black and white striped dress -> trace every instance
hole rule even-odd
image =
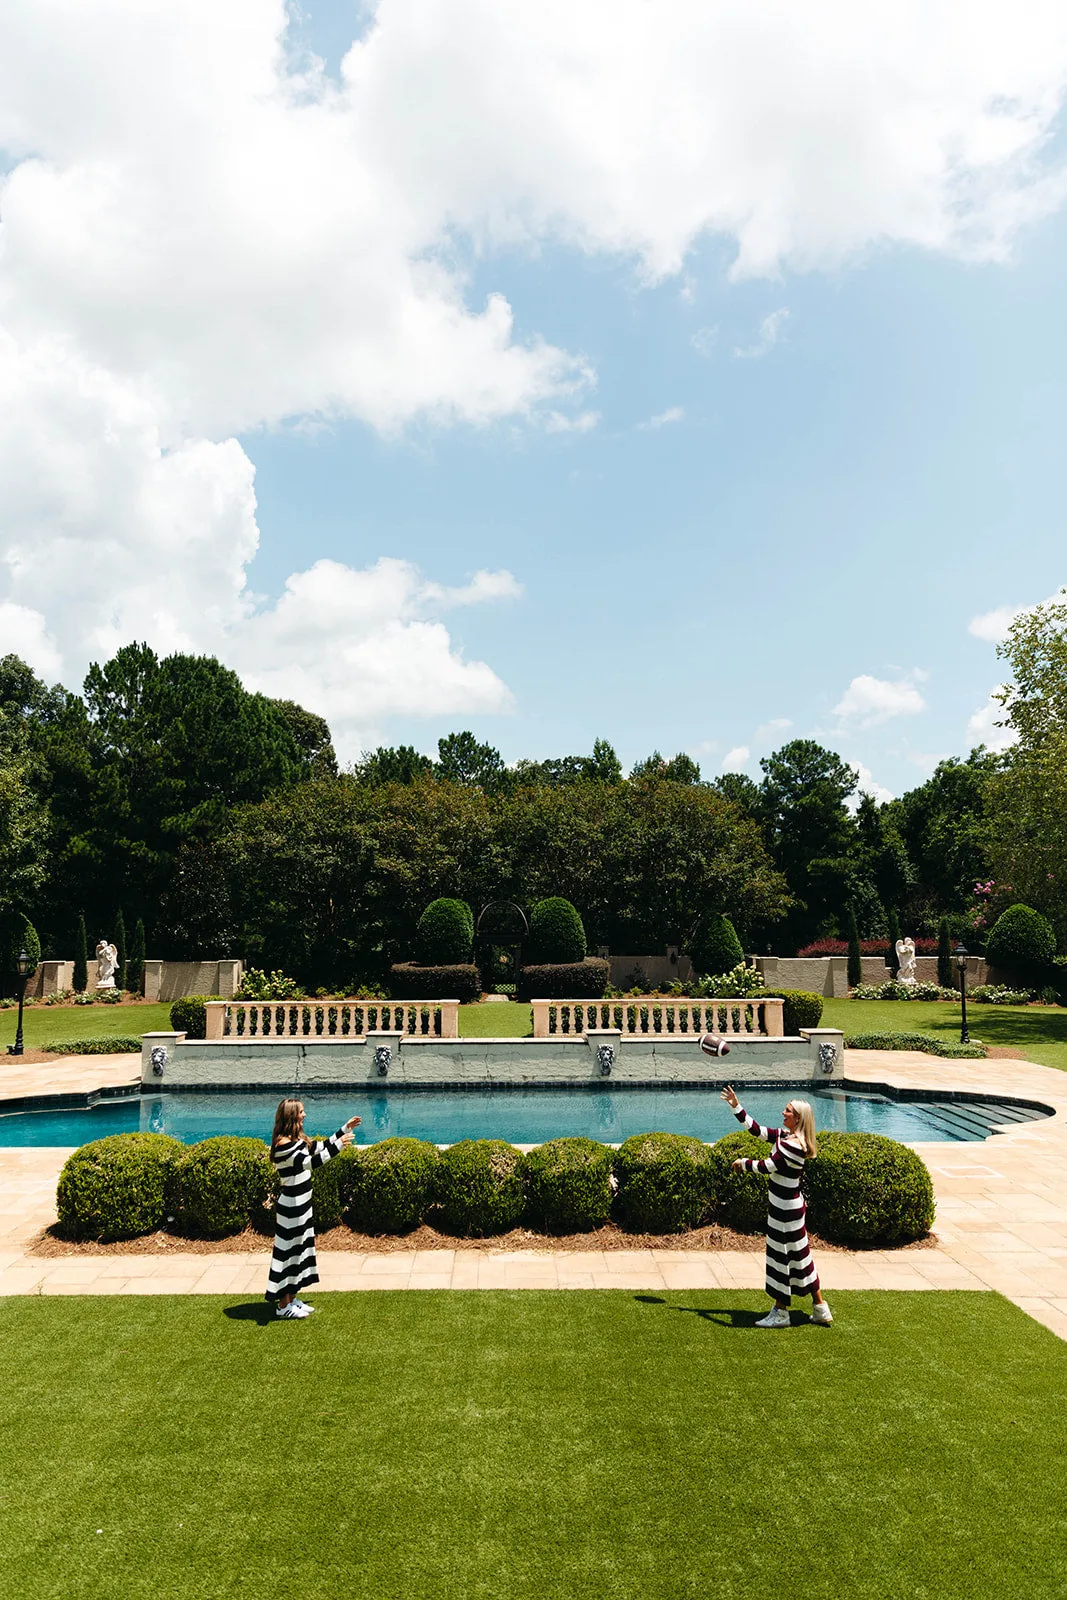
[[[272,1151],[272,1157],[281,1185],[276,1214],[276,1229],[266,1299],[272,1302],[283,1296],[296,1295],[302,1289],[318,1281],[315,1241],[311,1172],[340,1152],[346,1129],[341,1129],[325,1141],[314,1141],[309,1145],[301,1137]]]
[[[812,1257],[806,1227],[806,1206],[800,1183],[806,1156],[803,1143],[783,1130],[759,1125],[739,1104],[734,1113],[747,1130],[773,1146],[771,1155],[762,1159],[743,1159],[742,1170],[769,1175],[768,1214],[766,1229],[766,1290],[773,1299],[788,1302],[793,1294],[815,1296],[820,1290],[820,1283]]]

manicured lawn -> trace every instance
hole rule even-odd
[[[520,1004],[508,1001],[503,1003],[480,1003],[461,1006],[459,1014],[459,1033],[461,1037],[514,1037],[530,1035],[532,1031],[532,1010],[529,1004]]]
[[[42,1047],[57,1041],[120,1036],[136,1037],[148,1031],[170,1031],[170,1003],[134,1005],[48,1006],[37,1004],[24,1010],[24,1041],[27,1048]],[[0,1011],[0,1047],[14,1042],[17,1024],[17,1008]]]
[[[1018,1046],[1028,1060],[1067,1071],[1067,1009],[1056,1007],[1003,1007],[968,1003],[968,1025],[971,1036],[989,1045]],[[899,1002],[826,999],[824,1005],[822,1025],[842,1028],[846,1034],[892,1031],[919,1032],[959,1039],[961,1006],[948,1002]]]
[[[835,1327],[768,1333],[751,1327],[764,1297],[740,1292],[480,1292],[321,1294],[318,1314],[303,1324],[262,1323],[261,1303],[202,1297],[11,1298],[0,1302],[5,1583],[19,1597],[230,1600],[234,1595],[365,1600],[680,1600],[765,1600],[776,1594],[852,1600],[984,1600],[995,1594],[1049,1597],[1067,1592],[1067,1470],[1060,1423],[1067,1398],[1067,1346],[1007,1302],[988,1294],[837,1294]]]

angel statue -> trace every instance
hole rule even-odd
[[[97,972],[96,989],[115,989],[115,979],[118,963],[118,950],[116,946],[105,939],[101,939],[96,948]]]
[[[916,957],[914,940],[910,936],[897,940],[895,947],[898,963],[897,981],[906,984],[913,984],[917,981],[916,972]]]

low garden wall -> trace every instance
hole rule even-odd
[[[396,1030],[373,1030],[360,1037],[278,1035],[190,1040],[181,1032],[147,1033],[143,1038],[141,1079],[144,1090],[250,1086],[303,1088],[387,1083],[411,1086],[622,1083],[627,1084],[711,1084],[727,1082],[830,1082],[843,1077],[843,1034],[835,1029],[813,1029],[795,1037],[737,1036],[731,1040],[729,1058],[706,1057],[693,1035],[630,1035],[609,1027],[577,1035],[513,1039],[465,1039],[406,1034]]]

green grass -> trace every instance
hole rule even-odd
[[[461,1037],[520,1037],[532,1034],[532,1009],[530,1005],[509,1001],[502,1003],[479,1003],[461,1006],[459,1014],[459,1033]]]
[[[1067,1071],[1067,1008],[1039,1006],[1004,1007],[968,1003],[968,1025],[971,1036],[989,1045],[1018,1046],[1027,1060]],[[917,1032],[959,1039],[961,1012],[958,1002],[905,1002],[828,999],[824,1003],[822,1025],[844,1029],[845,1035],[889,1031]]]
[[[211,1297],[26,1297],[0,1301],[4,1581],[19,1599],[230,1600],[234,1595],[299,1600],[605,1600],[766,1600],[779,1592],[826,1600],[985,1600],[994,1593],[1050,1598],[1067,1592],[1067,1473],[1060,1421],[1067,1398],[1067,1346],[1004,1300],[989,1294],[850,1293],[834,1296],[835,1327],[767,1334],[750,1326],[766,1301],[754,1293],[523,1292],[326,1294],[307,1323],[263,1323],[261,1305]]]
[[[170,1031],[169,1003],[137,1005],[47,1006],[40,1003],[24,1010],[24,1043],[27,1048],[42,1048],[57,1041],[120,1036],[136,1036],[149,1031]],[[0,1048],[14,1042],[17,1024],[17,1008],[0,1011]]]

